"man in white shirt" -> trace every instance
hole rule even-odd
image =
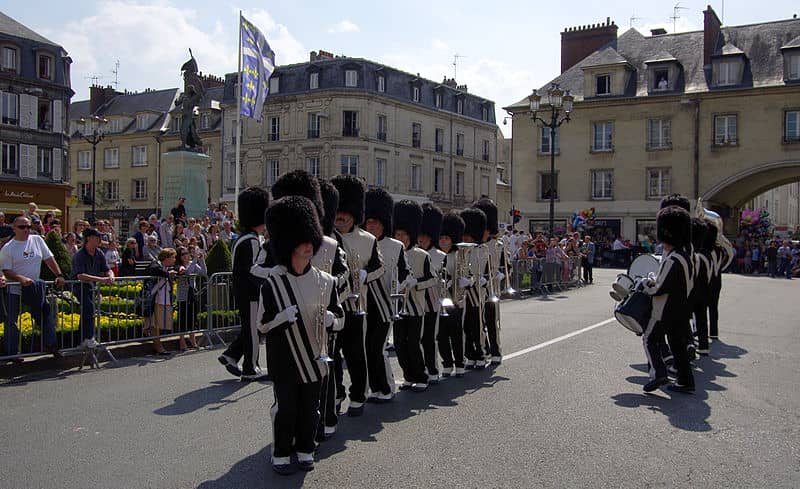
[[[621,236],[618,236],[613,243],[612,248],[613,251],[616,251],[628,249],[628,248],[623,242]]]

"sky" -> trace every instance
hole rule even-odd
[[[800,11],[797,1],[771,0],[754,8],[752,1],[623,1],[601,2],[576,0],[562,8],[543,8],[543,3],[530,0],[505,0],[501,2],[462,0],[457,2],[408,0],[400,2],[379,2],[360,0],[316,1],[302,0],[258,1],[196,0],[192,2],[172,0],[74,0],[68,1],[0,0],[1,11],[63,47],[73,59],[72,72],[73,101],[86,100],[93,80],[106,86],[118,80],[118,90],[158,89],[182,86],[179,68],[187,58],[191,47],[201,71],[221,76],[237,70],[238,11],[264,32],[276,55],[277,65],[308,61],[309,51],[324,50],[339,55],[365,58],[437,81],[456,75],[458,83],[467,85],[470,92],[496,102],[498,124],[509,138],[511,125],[503,126],[504,107],[513,104],[560,74],[560,33],[568,27],[605,22],[607,16],[619,26],[619,34],[632,27],[648,35],[651,28],[662,27],[671,32],[702,30],[705,5],[711,5],[727,26],[791,18]],[[119,60],[118,76],[113,73]]]

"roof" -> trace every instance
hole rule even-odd
[[[70,105],[70,119],[76,120],[90,115],[90,103],[89,99],[84,101],[72,102]]]
[[[785,45],[780,49],[785,49],[800,48],[800,36],[798,36],[790,41]]]
[[[722,56],[735,55],[740,55],[745,53],[740,49],[729,42],[723,46],[719,52]]]
[[[610,46],[606,46],[606,47],[594,52],[584,59],[583,67],[586,68],[596,66],[602,66],[618,64],[624,64],[629,63],[627,59],[621,56],[617,50]]]
[[[20,38],[32,40],[38,42],[60,47],[58,44],[51,41],[13,19],[2,12],[0,12],[0,33],[6,34]]]
[[[97,111],[99,115],[107,116],[126,115],[133,115],[137,113],[148,111],[161,112],[167,112],[171,109],[178,92],[178,88],[170,88],[168,89],[147,91],[138,93],[132,93],[117,95]]]

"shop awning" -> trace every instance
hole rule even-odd
[[[11,214],[16,214],[16,215],[25,213],[28,209],[28,205],[21,203],[14,203],[0,202],[0,212]],[[42,218],[48,211],[52,211],[56,216],[62,215],[62,211],[55,207],[44,204],[39,206],[37,212]]]

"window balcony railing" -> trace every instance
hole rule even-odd
[[[309,129],[308,132],[308,138],[311,139],[318,138],[320,137],[320,133],[319,129]]]
[[[342,133],[343,137],[358,137],[359,135],[359,129],[350,127],[351,128],[345,127]]]

